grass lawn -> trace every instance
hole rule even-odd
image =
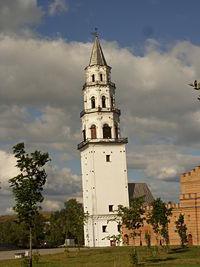
[[[41,256],[38,264],[34,263],[32,267],[131,267],[130,258],[131,247],[114,247],[116,248],[93,249],[66,252],[52,255]],[[140,266],[153,266],[162,267],[160,266],[169,267],[200,267],[200,247],[192,247],[184,250],[177,248],[171,248],[167,253],[164,249],[160,249],[157,254],[156,251],[153,247],[151,251],[144,247],[137,248],[139,258],[141,263]],[[8,260],[6,261],[0,261],[0,267],[23,267],[22,260]]]

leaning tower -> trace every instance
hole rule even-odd
[[[115,100],[115,85],[111,80],[111,67],[107,65],[99,40],[96,34],[93,46],[89,64],[85,69],[86,79],[83,89],[83,94],[84,108],[80,115],[82,123],[82,141],[78,146],[81,156],[82,179],[83,191],[83,197],[84,211],[88,213],[89,217],[84,228],[85,246],[94,247],[107,246],[114,245],[111,237],[119,234],[120,226],[114,218],[116,217],[116,210],[118,205],[129,206],[128,191],[126,154],[125,144],[128,142],[126,138],[122,138],[120,134],[120,111],[117,107]]]

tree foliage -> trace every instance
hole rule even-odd
[[[121,218],[121,220],[122,224],[126,226],[129,230],[131,230],[133,238],[135,237],[137,231],[143,224],[145,218],[144,217],[144,208],[143,206],[144,202],[144,198],[142,197],[138,197],[140,198],[136,198],[130,201],[130,207],[125,207],[121,205],[118,206],[117,216]]]
[[[14,195],[15,201],[14,211],[17,213],[19,221],[25,222],[29,227],[33,227],[34,218],[38,213],[41,207],[37,204],[42,203],[43,199],[42,193],[44,184],[45,184],[47,175],[43,167],[50,159],[48,153],[42,153],[36,150],[36,151],[30,154],[26,153],[24,143],[20,143],[13,147],[13,151],[14,155],[17,160],[17,166],[20,171],[18,175],[14,177],[9,180],[10,186],[12,189]]]
[[[50,221],[47,238],[48,242],[53,246],[64,244],[66,238],[69,239],[74,239],[77,245],[79,246],[83,244],[84,238],[84,223],[87,218],[87,214],[85,214],[83,209],[83,205],[80,203],[75,199],[71,199],[64,203],[64,208],[59,211],[54,212],[51,216]]]
[[[149,212],[147,222],[152,225],[153,231],[155,232],[157,239],[157,243],[159,235],[164,239],[166,244],[169,244],[169,237],[168,228],[168,224],[170,221],[170,219],[169,219],[172,214],[172,208],[167,208],[166,204],[159,198],[156,198],[152,203],[152,210]]]
[[[26,224],[22,222],[19,223],[19,222],[14,219],[10,220],[6,221],[0,222],[0,244],[7,246],[12,246],[16,247],[27,248],[29,245],[29,230]],[[33,234],[33,246],[35,247],[39,247],[43,245],[45,238],[45,221],[44,217],[40,214],[39,215],[35,217],[33,224],[34,225],[32,230]]]
[[[184,215],[182,214],[180,214],[178,219],[175,223],[177,231],[179,235],[181,242],[181,246],[184,247],[186,246],[188,242],[187,235],[187,227],[184,220]]]
[[[41,209],[40,204],[43,200],[43,194],[42,196],[43,187],[45,184],[47,175],[45,171],[44,166],[50,159],[48,153],[42,153],[36,150],[30,154],[26,153],[24,143],[19,143],[13,147],[13,153],[17,161],[16,167],[20,170],[19,174],[9,180],[10,186],[12,190],[14,196],[15,202],[14,210],[17,214],[19,221],[25,224],[29,228],[30,236],[30,266],[32,266],[32,261],[31,257],[32,253],[32,229],[34,226],[34,222],[35,218],[39,215],[39,210]]]

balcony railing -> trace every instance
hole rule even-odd
[[[88,82],[83,85],[83,91],[88,85],[88,87],[93,86],[99,85],[104,86],[110,85],[112,87],[116,88],[115,83],[111,82],[106,82],[96,81],[94,82]]]
[[[78,147],[78,150],[82,148],[86,145],[90,143],[94,144],[92,143],[94,143],[98,144],[96,143],[120,143],[118,144],[123,143],[128,143],[128,138],[115,138],[109,139],[99,138],[97,139],[87,139],[78,144],[77,149]]]
[[[101,112],[109,112],[111,111],[117,113],[120,117],[121,113],[120,109],[114,108],[115,107],[111,108],[103,108],[99,107],[97,108],[90,109],[86,109],[82,111],[81,110],[80,117],[81,117],[86,114],[88,113]]]

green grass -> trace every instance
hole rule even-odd
[[[62,253],[50,255],[41,256],[38,264],[34,263],[32,267],[131,267],[130,258],[131,247],[117,247],[113,248],[95,249],[90,249],[78,251],[73,251]],[[194,247],[182,250],[177,248],[171,248],[168,252],[161,248],[157,253],[153,247],[151,251],[144,247],[137,248],[140,261],[140,266],[173,267],[200,267],[200,247]],[[0,261],[0,267],[23,267],[21,260],[8,260],[6,261]]]

